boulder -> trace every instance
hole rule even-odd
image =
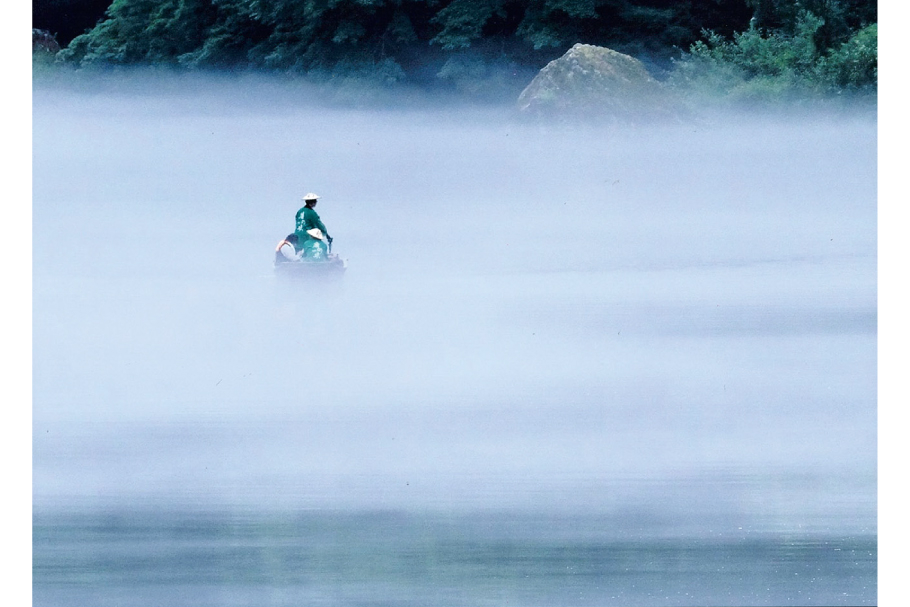
[[[679,114],[670,96],[663,86],[650,75],[644,65],[637,59],[604,47],[582,44],[576,44],[562,56],[546,65],[523,91],[518,98],[519,111],[526,114],[555,116],[580,115],[624,122],[635,122],[645,119],[675,118]]]
[[[38,52],[53,54],[59,51],[60,47],[55,36],[46,30],[36,29],[33,28],[33,53]]]

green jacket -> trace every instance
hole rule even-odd
[[[296,226],[295,231],[299,234],[303,233],[314,228],[320,229],[327,239],[329,236],[325,226],[314,209],[305,206],[298,211],[296,215]]]

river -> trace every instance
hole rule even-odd
[[[39,605],[874,605],[876,597],[876,266],[876,121],[864,112],[713,116],[698,123],[628,127],[529,123],[502,107],[403,102],[380,107],[340,107],[318,102],[315,91],[259,79],[164,78],[101,85],[37,83],[33,103],[33,599]],[[273,247],[292,227],[302,194],[319,193],[318,211],[349,266],[341,284],[317,289],[273,274]]]

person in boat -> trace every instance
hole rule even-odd
[[[304,205],[296,214],[296,225],[295,230],[299,243],[298,248],[304,251],[304,257],[314,260],[325,259],[328,255],[328,249],[333,239],[328,233],[315,208],[319,197],[314,193],[308,193],[303,197]]]
[[[292,233],[279,242],[275,254],[275,264],[300,261],[304,255],[305,251],[298,247],[299,239],[296,233]]]

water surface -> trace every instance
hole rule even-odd
[[[502,108],[335,109],[307,104],[298,92],[226,82],[189,85],[178,80],[89,91],[39,84],[34,91],[34,596],[36,605],[385,605],[874,604],[876,600],[876,123],[861,114],[719,118],[694,125],[612,128],[526,124]],[[290,229],[303,192],[320,193],[319,211],[350,267],[341,285],[319,290],[274,276],[271,265],[274,246]]]

